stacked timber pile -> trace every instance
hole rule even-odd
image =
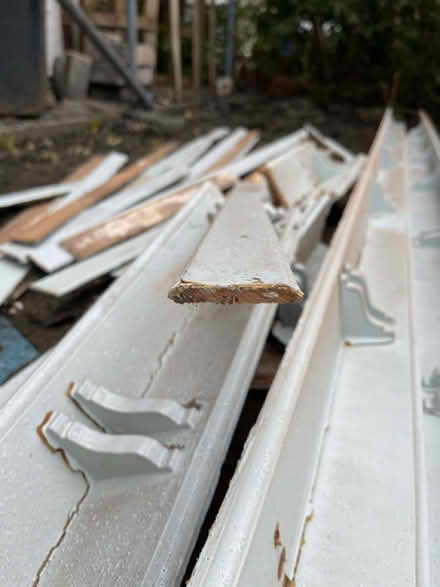
[[[304,266],[322,263],[322,255],[316,259],[326,218],[332,205],[350,191],[364,164],[364,157],[352,154],[309,126],[257,149],[258,131],[218,128],[183,145],[167,143],[135,162],[119,151],[93,157],[59,183],[0,195],[0,208],[9,211],[8,221],[0,229],[0,304],[12,299],[45,300],[37,305],[27,301],[24,309],[48,326],[60,318],[64,304],[95,279],[107,274],[115,280],[59,343],[0,387],[0,426],[6,475],[0,494],[12,506],[5,508],[4,531],[0,544],[6,563],[0,570],[0,584],[79,585],[123,583],[127,585],[178,585],[209,503],[262,349],[276,317],[273,333],[284,342],[307,291]],[[23,346],[23,365],[36,357]],[[34,265],[47,275],[32,280]]]
[[[130,165],[121,153],[95,158],[60,184],[2,196],[6,210],[18,202],[29,204],[4,226],[0,283],[4,288],[8,277],[37,263],[47,266],[46,286],[40,281],[38,295],[59,299],[101,271],[120,275],[56,346],[0,386],[0,435],[1,585],[45,587],[111,585],[126,587],[316,585],[352,586],[362,580],[371,585],[416,585],[439,584],[436,563],[439,525],[434,523],[440,482],[437,453],[439,436],[440,378],[437,365],[419,380],[420,366],[435,365],[438,357],[439,226],[440,139],[427,115],[409,132],[386,111],[365,163],[309,126],[262,148],[244,154],[238,146],[250,133],[245,129],[218,129],[183,146],[168,145]],[[255,393],[252,380],[269,331],[281,342],[290,340],[279,367],[266,395]],[[0,316],[0,372],[19,357],[31,361],[35,355]],[[321,238],[329,209],[351,192],[333,239]],[[234,476],[223,473],[235,458]],[[251,407],[258,394],[261,408]],[[233,441],[242,435],[238,450]]]
[[[0,303],[7,301],[27,275],[33,263],[48,275],[26,285],[36,295],[45,296],[53,313],[35,317],[48,324],[56,320],[56,310],[70,294],[101,276],[115,272],[140,255],[160,235],[168,221],[200,191],[202,185],[209,181],[219,192],[234,194],[214,225],[209,238],[170,295],[176,301],[256,302],[261,301],[287,302],[296,297],[290,290],[291,274],[284,265],[267,282],[258,273],[266,264],[269,273],[282,257],[269,218],[279,227],[294,212],[306,216],[310,208],[318,207],[324,220],[333,201],[345,194],[354,182],[362,166],[363,157],[356,157],[319,134],[315,128],[305,128],[259,149],[254,149],[259,137],[258,132],[242,128],[233,129],[218,128],[181,146],[169,142],[137,161],[129,162],[125,154],[117,152],[94,156],[61,183],[0,195],[0,209],[20,211],[0,229]],[[216,249],[218,257],[205,278],[200,274],[210,262]],[[260,256],[248,264],[257,240]],[[227,274],[228,268],[240,263],[240,255],[244,266],[235,268],[235,277]],[[283,280],[276,281],[284,273]]]

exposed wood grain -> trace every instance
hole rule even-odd
[[[84,259],[117,243],[134,236],[164,221],[169,218],[182,208],[184,204],[190,200],[200,187],[191,187],[173,196],[160,200],[156,200],[134,209],[128,211],[92,228],[63,241],[62,246],[76,258]]]
[[[25,243],[36,243],[40,241],[60,226],[83,210],[95,204],[118,190],[138,176],[149,167],[161,159],[177,147],[176,143],[167,143],[157,149],[151,154],[138,160],[115,175],[104,184],[62,207],[53,211],[49,208],[45,209],[45,214],[37,215],[23,226],[14,230],[12,234],[12,240]]]
[[[201,244],[196,254],[180,280],[171,289],[168,296],[178,303],[197,303],[201,302],[228,303],[285,303],[298,301],[303,297],[282,250],[280,242],[258,196],[261,192],[260,187],[247,183],[241,183],[232,192],[210,231]]]
[[[259,137],[259,131],[249,131],[247,135],[238,143],[232,148],[215,164],[210,168],[208,170],[209,174],[220,169],[235,160],[239,154],[246,150],[250,144],[255,144]]]
[[[181,47],[180,24],[180,0],[169,0],[169,8],[170,30],[173,70],[174,85],[175,97],[176,101],[180,102],[182,98],[182,70]]]
[[[45,217],[54,200],[34,205],[20,212],[10,221],[0,229],[0,245],[13,239],[14,234],[25,231],[28,226],[32,226],[34,222],[37,222]],[[89,159],[61,181],[66,182],[74,182],[83,179],[103,161],[104,156],[100,155],[95,155]]]
[[[311,170],[304,166],[301,160],[300,152],[306,150],[301,147],[291,150],[277,158],[262,166],[261,171],[268,179],[274,201],[278,205],[288,208],[292,206],[306,193],[315,186],[315,182]]]
[[[77,259],[84,259],[119,242],[126,240],[165,220],[174,214],[190,200],[199,190],[202,184],[207,182],[202,180],[185,187],[175,189],[151,202],[147,202],[110,219],[102,223],[62,241],[62,247]],[[222,191],[226,190],[235,185],[237,178],[229,174],[222,174],[210,179]]]
[[[103,161],[105,157],[104,155],[94,155],[87,160],[82,164],[75,169],[69,174],[64,178],[63,182],[74,182],[83,179],[90,173],[100,165]]]

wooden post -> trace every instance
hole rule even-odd
[[[170,27],[171,45],[173,69],[173,73],[175,96],[176,101],[179,102],[182,100],[182,73],[181,50],[180,18],[180,0],[169,0],[169,11]]]
[[[211,87],[216,88],[216,9],[215,0],[211,0],[209,8],[209,82]]]
[[[155,58],[154,59],[154,63],[152,64],[153,70],[155,69],[157,56],[158,25],[159,21],[160,0],[145,0],[144,7],[144,14],[147,22],[151,23],[153,30],[146,32],[144,36],[144,40],[154,51]]]
[[[193,0],[192,29],[193,38],[192,39],[192,57],[193,79],[193,84],[194,90],[199,91],[201,84],[201,53],[202,49],[201,45],[202,35],[201,36],[202,30],[201,21],[202,11],[201,0]]]

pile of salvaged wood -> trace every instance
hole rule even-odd
[[[57,319],[57,308],[74,292],[104,275],[119,276],[124,267],[153,243],[169,220],[208,183],[214,192],[227,194],[226,204],[191,263],[168,295],[177,302],[264,302],[283,303],[298,300],[302,295],[289,266],[293,261],[302,262],[307,256],[307,240],[321,230],[332,203],[348,192],[362,168],[364,156],[356,156],[309,126],[255,150],[260,133],[243,128],[234,129],[218,128],[181,146],[168,142],[139,160],[129,163],[126,154],[115,152],[93,157],[58,184],[42,186],[0,196],[0,208],[21,207],[19,213],[0,228],[0,304],[12,296],[34,263],[48,275],[25,285],[30,291],[49,300],[49,313],[35,317],[48,324]],[[289,241],[284,250],[279,236]]]
[[[29,205],[0,229],[0,283],[3,301],[11,295],[35,263],[48,275],[28,284],[29,292],[60,303],[103,274],[120,275],[55,347],[6,382],[0,391],[0,431],[3,460],[0,499],[2,514],[0,585],[179,585],[211,499],[260,356],[277,311],[274,335],[286,341],[326,250],[321,235],[331,206],[350,190],[364,164],[364,157],[352,154],[311,127],[306,127],[253,151],[259,137],[255,130],[218,128],[182,146],[169,144],[124,167],[128,157],[118,152],[94,158],[61,183],[0,196],[0,207]],[[271,452],[261,454],[261,473],[269,467]]]

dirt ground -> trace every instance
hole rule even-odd
[[[291,132],[308,123],[315,125],[323,132],[355,151],[367,151],[382,115],[382,108],[362,108],[338,104],[323,110],[304,98],[294,98],[274,101],[255,94],[235,95],[227,101],[208,100],[178,109],[174,108],[167,112],[162,110],[160,116],[169,119],[162,123],[154,124],[154,115],[145,120],[133,118],[133,109],[128,107],[114,120],[102,120],[93,117],[83,128],[64,130],[61,122],[57,132],[45,137],[15,137],[13,133],[0,136],[0,194],[7,192],[59,181],[78,165],[94,154],[117,150],[127,153],[131,159],[145,155],[153,147],[167,140],[174,140],[180,143],[206,132],[215,126],[245,126],[261,130],[263,143]]]
[[[0,135],[0,194],[8,192],[59,181],[92,155],[117,150],[128,154],[131,160],[146,154],[154,147],[166,141],[173,140],[182,143],[217,126],[244,126],[261,130],[261,144],[294,131],[309,122],[326,134],[354,151],[367,151],[376,132],[382,113],[382,108],[361,108],[343,104],[331,105],[324,109],[303,98],[282,99],[274,101],[255,94],[238,94],[222,102],[211,99],[160,112],[160,122],[154,121],[154,115],[139,113],[128,107],[113,120],[93,118],[77,129],[64,129],[62,124],[48,136],[15,136],[13,132]],[[108,280],[103,280],[81,292],[80,303],[76,297],[53,325],[45,326],[35,320],[40,301],[25,293],[17,307],[10,304],[3,308],[3,313],[9,317],[20,331],[42,352],[54,345],[70,328],[87,307],[91,305],[108,284]],[[0,212],[0,224],[4,223],[17,210]],[[33,278],[41,274],[35,268]]]

